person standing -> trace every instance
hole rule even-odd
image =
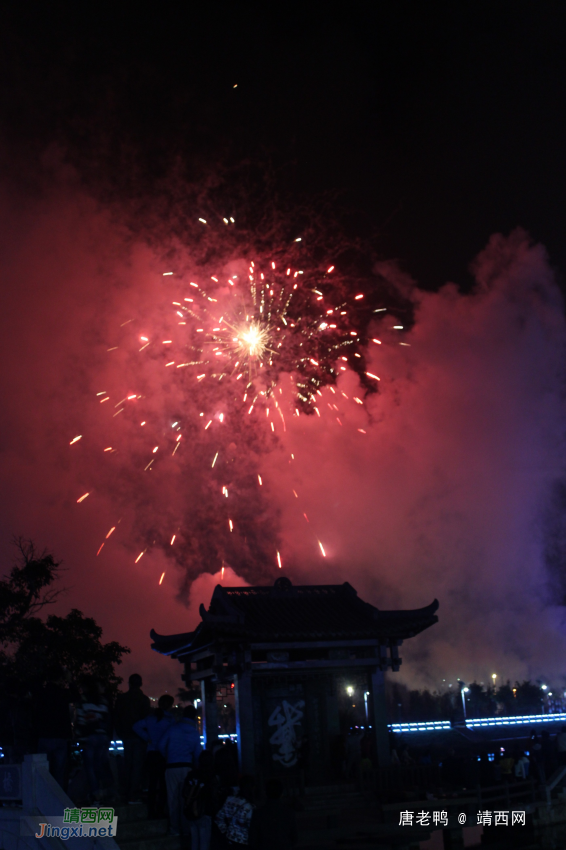
[[[510,755],[506,755],[502,757],[501,756],[500,761],[501,779],[505,782],[511,780],[514,775],[515,759]]]
[[[535,732],[533,732],[530,737],[529,754],[530,752],[530,762],[539,781],[543,786],[546,782],[546,778],[543,759],[541,742]]]
[[[543,729],[541,736],[541,753],[545,774],[548,780],[558,767],[558,756],[557,751],[553,743],[548,729]]]
[[[233,787],[237,786],[239,773],[238,768],[238,761],[237,746],[228,741],[226,742],[217,741],[214,745],[213,752],[213,760],[214,772],[218,776],[224,797],[228,796]]]
[[[280,779],[272,778],[266,782],[266,802],[252,814],[250,826],[248,843],[252,850],[291,850],[297,844],[298,838],[296,819],[293,810],[282,802],[283,784]]]
[[[528,758],[524,752],[519,754],[517,759],[516,759],[514,771],[516,779],[520,781],[524,781],[528,778],[529,772],[530,763]]]
[[[147,744],[134,731],[133,727],[139,721],[144,719],[150,713],[150,700],[142,691],[142,677],[138,674],[132,674],[129,678],[129,691],[119,694],[116,701],[114,721],[117,735],[122,741],[124,746],[125,788],[125,796],[128,803],[135,803],[139,801],[141,775]]]
[[[72,736],[71,714],[70,705],[79,701],[80,697],[78,689],[67,687],[65,669],[59,665],[54,665],[48,672],[47,678],[42,687],[32,693],[32,708],[34,728],[37,738],[37,752],[47,754],[50,771],[53,777],[66,792],[67,786],[67,774],[69,743]]]
[[[183,788],[184,812],[189,822],[191,839],[191,850],[210,850],[211,843],[212,819],[220,808],[221,791],[219,778],[214,771],[213,753],[209,750],[205,750],[200,753],[198,768],[191,771],[186,777]]]
[[[92,801],[100,801],[111,793],[112,775],[109,760],[109,752],[111,721],[107,700],[104,696],[101,683],[94,679],[90,679],[83,688],[83,699],[77,708],[76,725],[77,735],[81,744],[85,769],[90,795]]]
[[[170,710],[174,702],[174,698],[166,693],[159,698],[157,710],[149,714],[143,719],[134,724],[133,731],[147,744],[146,765],[148,773],[148,815],[151,820],[164,816],[167,796],[165,782],[165,758],[159,750],[159,743],[163,734],[175,722]]]
[[[169,810],[170,830],[172,834],[181,834],[188,833],[183,816],[183,805],[182,792],[184,780],[193,766],[197,766],[201,749],[200,736],[196,720],[197,712],[192,704],[184,708],[182,720],[171,725],[163,734],[159,743],[159,750],[166,760],[165,777]]]
[[[345,773],[347,782],[353,780],[357,782],[361,760],[361,742],[363,735],[362,729],[355,728],[350,733],[346,740],[346,758]]]
[[[228,796],[224,804],[216,816],[215,821],[217,827],[228,841],[230,846],[245,845],[249,844],[249,833],[252,816],[254,812],[254,781],[252,776],[243,776],[237,790],[237,794]]]

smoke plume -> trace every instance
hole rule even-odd
[[[106,640],[116,639],[134,648],[124,673],[140,668],[158,687],[175,687],[179,672],[149,651],[149,628],[169,634],[195,626],[199,602],[207,603],[214,583],[272,582],[279,574],[276,551],[292,581],[314,583],[350,582],[363,598],[382,608],[417,608],[439,598],[439,624],[403,647],[404,678],[428,684],[445,680],[561,676],[564,642],[564,309],[559,287],[543,247],[518,230],[508,236],[494,235],[472,265],[476,286],[465,295],[451,282],[433,293],[420,291],[394,263],[381,263],[367,280],[368,291],[389,285],[414,303],[414,323],[405,324],[388,311],[373,314],[366,369],[379,377],[379,393],[369,394],[349,367],[320,395],[320,416],[293,415],[289,381],[281,381],[281,403],[289,406],[285,429],[274,434],[261,423],[244,423],[222,395],[206,398],[180,383],[164,383],[161,358],[147,358],[142,370],[129,324],[141,334],[144,317],[150,316],[155,328],[165,327],[165,299],[157,299],[166,269],[164,251],[137,239],[111,215],[75,188],[72,174],[35,198],[8,192],[2,200],[0,248],[4,280],[2,347],[2,541],[21,533],[48,547],[67,564],[68,595],[60,605],[79,607],[102,624]],[[102,416],[100,392],[119,402],[125,384],[147,399],[159,451],[167,449],[167,460],[144,472],[149,444],[134,408]],[[227,485],[238,541],[221,553],[216,544],[229,516],[218,509],[219,490]],[[197,429],[203,402],[225,409],[228,418],[205,433]],[[185,422],[187,441],[173,458],[172,423]],[[227,458],[226,481],[210,466],[215,450]]]

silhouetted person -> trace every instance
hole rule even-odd
[[[364,793],[370,793],[373,785],[373,763],[372,759],[373,743],[369,732],[366,730],[361,740],[360,747],[361,756],[360,771],[360,776],[361,788]]]
[[[529,770],[530,764],[529,759],[524,752],[519,752],[518,751],[514,769],[515,777],[518,781],[523,781],[527,779],[529,775]]]
[[[159,698],[157,710],[149,714],[143,719],[134,724],[133,731],[147,744],[146,765],[148,773],[148,814],[150,818],[164,817],[167,797],[165,781],[165,758],[159,750],[159,744],[164,732],[174,723],[174,718],[170,711],[175,699],[168,693]]]
[[[87,682],[83,689],[83,698],[77,708],[76,727],[77,735],[81,743],[84,763],[91,799],[95,801],[101,801],[108,794],[113,782],[109,759],[109,748],[111,733],[111,719],[108,704],[103,692],[103,687],[99,681],[92,679]]]
[[[47,680],[42,687],[32,693],[34,730],[37,736],[37,752],[47,754],[51,774],[65,791],[67,786],[67,771],[69,744],[72,734],[70,704],[78,702],[80,697],[78,689],[66,687],[65,671],[59,664],[48,670]]]
[[[255,850],[290,850],[296,845],[298,838],[296,819],[293,810],[284,804],[281,799],[283,792],[283,784],[280,779],[275,778],[267,781],[266,786],[266,802],[252,814],[249,832],[249,846]]]
[[[182,792],[184,780],[193,766],[197,766],[201,749],[200,736],[196,720],[197,712],[193,705],[189,705],[184,709],[182,719],[168,728],[160,739],[159,749],[166,760],[165,778],[166,782],[170,823],[170,829],[173,834],[183,834],[188,830],[183,826],[187,823],[183,817],[183,805]]]
[[[514,775],[515,759],[511,754],[506,754],[505,756],[501,757],[499,761],[501,773],[501,777],[503,781],[510,781]]]
[[[445,782],[450,786],[455,787],[459,784],[460,778],[459,761],[454,748],[450,748],[448,753],[442,760],[442,775]]]
[[[360,750],[362,759],[367,759],[371,760],[372,758],[373,745],[372,738],[367,729],[364,733],[360,743]]]
[[[547,729],[542,731],[541,738],[541,752],[545,775],[548,780],[555,771],[557,767],[557,754],[552,742],[549,731]]]
[[[344,773],[346,752],[345,749],[345,736],[342,734],[338,734],[331,740],[331,749],[330,754],[332,767],[335,775],[340,776]]]
[[[214,770],[213,755],[210,750],[205,750],[199,755],[198,767],[188,774],[184,782],[183,795],[185,802],[185,813],[189,820],[191,840],[191,850],[209,850],[211,843],[211,837],[212,819],[220,808],[220,785],[219,780]],[[187,810],[187,802],[190,798],[191,802],[188,812]]]
[[[128,802],[133,803],[138,801],[139,795],[142,768],[147,745],[134,731],[133,727],[139,721],[145,718],[150,713],[150,699],[142,692],[142,677],[138,674],[132,674],[129,678],[129,691],[119,694],[116,701],[114,721],[117,735],[123,742],[124,750],[125,784],[125,795]]]
[[[362,730],[354,729],[346,739],[345,745],[346,755],[345,776],[347,780],[358,779],[359,768],[361,760],[361,751],[360,747],[363,734]]]
[[[226,796],[232,788],[238,784],[238,758],[236,745],[229,742],[219,744],[214,750],[214,771],[218,775],[222,789],[224,790]]]
[[[542,750],[542,745],[536,733],[532,733],[529,747],[531,764],[534,768],[534,771],[541,784],[545,784],[546,780],[543,755]]]

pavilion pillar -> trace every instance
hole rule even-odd
[[[211,679],[201,679],[201,697],[203,712],[203,725],[204,745],[206,749],[211,749],[218,738],[218,714],[216,698],[216,683]]]
[[[378,670],[371,675],[371,707],[370,720],[372,724],[375,740],[379,767],[389,766],[390,762],[390,751],[385,694],[385,686],[384,673],[380,670]]]
[[[238,738],[238,744],[239,764],[241,772],[247,774],[254,774],[256,770],[255,760],[254,727],[252,692],[252,680],[250,671],[246,671],[235,676],[235,693],[236,727]]]

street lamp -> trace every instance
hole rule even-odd
[[[465,694],[469,691],[469,687],[464,687],[462,690],[462,695],[463,709],[464,719],[466,719],[466,711]]]
[[[465,720],[466,718],[466,713],[465,694],[470,691],[469,690],[469,689],[463,682],[459,681],[461,692],[462,701],[463,709],[463,714]]]

